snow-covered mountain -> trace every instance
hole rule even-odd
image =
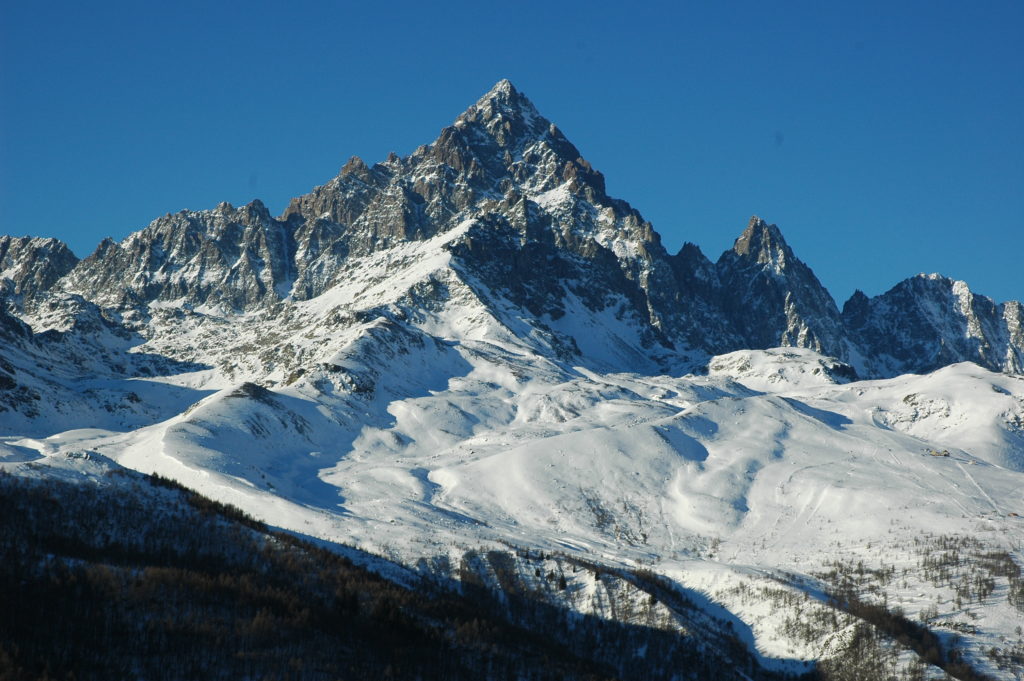
[[[571,563],[616,576],[617,583],[572,578],[544,598],[577,612],[621,620],[621,592],[660,603],[676,632],[700,627],[740,642],[764,669],[803,672],[809,660],[846,660],[862,626],[875,627],[897,673],[910,673],[919,658],[954,672],[959,661],[996,678],[1024,660],[1017,624],[1024,613],[1024,504],[1024,335],[1020,303],[997,304],[939,276],[918,276],[871,300],[858,292],[840,311],[809,267],[797,258],[777,227],[754,217],[731,249],[713,263],[690,243],[673,256],[637,210],[605,193],[603,177],[509,81],[501,81],[427,146],[371,166],[354,157],[333,180],[298,198],[276,219],[261,202],[163,216],[118,244],[108,239],[80,263],[56,240],[0,239],[0,468],[30,477],[78,467],[86,478],[123,467],[166,476],[286,530],[375,551],[441,579],[473,577],[492,588],[546,592],[539,580]],[[894,635],[911,618],[942,648],[937,659]],[[511,565],[471,557],[481,547],[517,548]],[[634,593],[637,568],[660,585]]]
[[[9,303],[31,322],[46,295],[75,294],[122,318],[126,327],[152,340],[166,335],[156,310],[185,309],[211,320],[276,310],[287,317],[296,302],[311,300],[360,277],[355,264],[401,249],[436,247],[451,262],[443,269],[471,289],[493,313],[505,303],[517,317],[581,362],[594,360],[580,345],[600,337],[621,348],[620,358],[604,357],[606,367],[636,370],[637,354],[658,369],[698,368],[712,355],[745,348],[805,347],[849,361],[866,377],[883,377],[934,369],[958,361],[974,361],[997,371],[1020,371],[1024,347],[1020,304],[1013,302],[1000,306],[958,284],[936,277],[911,279],[871,301],[857,292],[840,313],[828,292],[786,243],[779,229],[756,217],[715,264],[689,243],[675,256],[666,252],[652,226],[631,206],[606,194],[603,177],[533,104],[507,81],[501,81],[430,143],[403,158],[394,155],[371,167],[354,156],[333,180],[296,199],[277,220],[259,200],[237,209],[225,202],[210,211],[186,211],[163,217],[119,243],[107,240],[80,263],[58,240],[4,238],[0,243],[0,277]],[[613,320],[580,336],[571,329],[577,307],[587,316]]]
[[[0,236],[0,295],[18,301],[35,296],[51,289],[58,280],[65,275],[78,263],[78,259],[63,242],[52,238],[41,238]]]
[[[971,361],[996,371],[1024,372],[1024,307],[1017,301],[998,304],[986,297],[973,293],[964,281],[955,281],[937,274],[920,274],[898,284],[884,294],[870,299],[858,290],[844,305],[843,318],[850,337],[862,356],[871,375],[888,375],[898,372],[925,373],[958,361]]]

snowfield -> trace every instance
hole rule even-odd
[[[985,597],[968,601],[924,574],[925,543],[941,536],[971,538],[985,551],[1005,551],[1020,563],[1024,544],[1024,479],[1021,423],[1024,416],[1024,379],[961,363],[925,376],[839,383],[824,370],[835,362],[807,350],[746,351],[712,359],[708,376],[650,376],[557,366],[520,347],[518,352],[478,337],[448,345],[411,341],[386,359],[391,371],[378,388],[362,394],[323,395],[301,381],[272,391],[249,382],[216,391],[174,417],[143,427],[118,430],[74,429],[35,438],[6,434],[0,443],[3,468],[24,475],[48,475],[50,468],[76,467],[89,476],[96,458],[177,479],[202,493],[237,506],[270,524],[328,541],[351,544],[407,563],[444,556],[454,561],[472,548],[515,546],[580,557],[611,567],[646,567],[698,592],[748,625],[763,659],[787,665],[825,655],[834,634],[807,642],[787,633],[782,624],[792,613],[750,593],[754,588],[821,594],[823,575],[838,561],[898,575],[875,595],[908,615],[956,629],[972,662],[985,667],[985,651],[1015,637],[1023,614],[1008,602],[1005,578]],[[380,327],[370,325],[355,334],[331,359],[351,371],[372,369],[375,356],[359,346]],[[164,383],[135,386],[143,401],[156,400]],[[575,603],[583,611],[601,612],[598,597]],[[399,377],[412,395],[397,397]],[[385,333],[384,346],[394,348],[396,340]]]

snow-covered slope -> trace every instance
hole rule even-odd
[[[764,350],[741,350],[714,357],[708,364],[708,375],[730,377],[753,389],[770,392],[780,389],[791,390],[796,388],[821,386],[849,382],[858,376],[851,366],[807,349],[787,347]]]
[[[478,546],[516,546],[572,556],[614,569],[644,567],[709,597],[746,624],[767,664],[826,656],[842,632],[828,629],[801,639],[784,626],[800,609],[762,606],[773,592],[818,594],[837,563],[900,576],[866,590],[865,598],[897,605],[910,617],[926,617],[938,628],[971,622],[959,647],[976,667],[990,664],[982,652],[1011,638],[1023,612],[1009,600],[1019,581],[983,572],[983,556],[1000,554],[1020,563],[1024,520],[1021,424],[1024,420],[1024,381],[963,363],[928,376],[840,384],[822,369],[841,365],[811,352],[773,351],[715,359],[715,376],[645,376],[560,367],[480,341],[447,351],[410,347],[409,353],[430,352],[405,366],[420,368],[419,388],[400,398],[391,387],[348,392],[348,402],[331,404],[302,384],[273,392],[249,383],[208,396],[185,413],[148,427],[127,432],[71,431],[44,438],[4,437],[8,460],[7,469],[65,461],[76,452],[96,452],[131,468],[172,477],[278,526],[327,540],[351,543],[413,565],[443,556],[449,565]],[[945,542],[969,542],[948,579],[929,577],[927,560]],[[958,571],[995,582],[989,593],[959,591]]]

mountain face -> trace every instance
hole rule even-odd
[[[810,269],[795,256],[775,225],[770,225],[754,217],[732,249],[724,253],[717,263],[723,309],[748,348],[765,348],[775,346],[787,346],[808,348],[841,358],[846,357],[842,324],[835,303]],[[751,313],[761,309],[761,315]]]
[[[208,211],[185,211],[161,218],[119,243],[106,241],[81,263],[57,240],[2,238],[0,245],[4,292],[10,301],[29,301],[26,318],[31,321],[40,294],[74,294],[115,313],[135,332],[161,345],[168,306],[217,317],[278,309],[281,303],[311,300],[358,275],[356,264],[407,245],[434,243],[448,261],[444,278],[457,280],[503,325],[527,324],[561,360],[623,370],[672,371],[698,367],[712,355],[747,348],[804,347],[853,362],[864,376],[887,376],[969,360],[995,370],[1020,371],[1022,351],[1019,303],[999,306],[961,287],[941,302],[936,287],[904,283],[866,305],[861,294],[848,301],[843,316],[808,266],[797,258],[777,227],[755,217],[730,249],[712,264],[693,244],[670,256],[650,224],[631,206],[606,194],[604,179],[550,121],[508,81],[501,81],[429,144],[402,158],[395,155],[372,167],[354,156],[331,181],[293,200],[280,218],[273,218],[259,200],[237,209],[226,203]],[[435,297],[451,290],[425,281]],[[972,302],[954,306],[951,296]]]
[[[869,299],[860,291],[855,292],[843,307],[843,320],[854,343],[859,349],[872,375],[891,375],[896,372],[926,373],[959,361],[971,361],[992,370],[1020,373],[1024,370],[1024,318],[1020,302],[996,304],[989,298],[972,293],[965,282],[952,280],[943,276],[922,274],[901,282],[882,295]]]
[[[43,238],[0,236],[0,296],[17,301],[27,298],[31,298],[52,288],[57,281],[73,269],[78,262],[77,258],[64,243],[52,238]]]
[[[606,193],[603,177],[526,97],[502,80],[429,144],[371,166],[355,157],[329,182],[296,199],[276,218],[260,202],[166,215],[120,242],[107,240],[80,262],[58,241],[0,237],[0,472],[103,488],[115,499],[126,470],[157,473],[292,533],[369,550],[406,567],[365,557],[390,579],[468,594],[488,592],[501,621],[525,629],[540,612],[586,636],[572,646],[607,651],[608,621],[660,632],[667,649],[701,652],[672,672],[680,678],[708,678],[694,660],[723,658],[736,678],[931,678],[948,669],[959,678],[1003,678],[1024,656],[1016,625],[1024,608],[1020,490],[1024,484],[1024,314],[1019,303],[998,304],[938,275],[914,277],[873,299],[857,292],[841,310],[774,226],[755,216],[730,249],[713,262],[691,243],[671,255],[639,211]],[[593,657],[612,678],[629,678],[629,659],[609,659]],[[107,536],[86,557],[102,562]],[[658,668],[657,650],[633,645]]]
[[[288,226],[273,219],[260,201],[237,209],[225,202],[212,211],[193,212],[185,211],[158,219],[143,230],[132,235],[119,244],[106,240],[68,276],[63,286],[67,291],[84,295],[108,307],[124,309],[174,301],[180,304],[218,306],[237,312],[280,300],[292,284],[294,261],[294,238]]]

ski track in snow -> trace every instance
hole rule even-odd
[[[961,463],[957,460],[956,465],[962,471],[964,475],[974,486],[978,491],[988,502],[991,505],[993,510],[998,513],[1002,513],[1001,509],[992,498]]]

